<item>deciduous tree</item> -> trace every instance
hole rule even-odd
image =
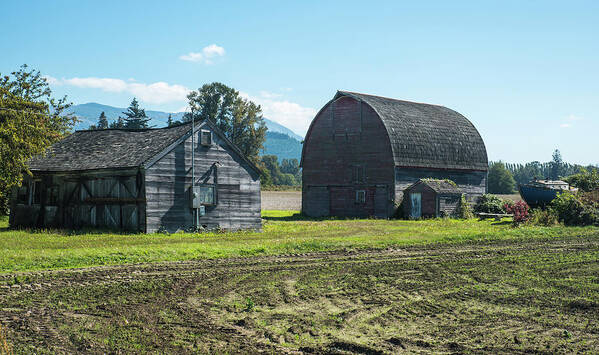
[[[0,209],[5,206],[10,188],[19,185],[22,181],[23,173],[29,172],[26,162],[33,156],[43,153],[47,147],[61,139],[70,132],[76,121],[75,115],[65,114],[65,110],[71,106],[66,97],[57,99],[52,96],[52,92],[47,81],[39,71],[31,70],[24,64],[19,70],[3,76],[0,73]]]
[[[184,117],[184,121],[190,121],[193,114],[197,120],[211,120],[243,153],[248,158],[256,163],[260,162],[259,152],[263,145],[267,128],[262,116],[261,106],[241,97],[238,91],[223,84],[217,82],[204,85],[199,89],[190,93],[188,98],[192,113],[188,113]]]
[[[488,187],[489,193],[500,194],[510,194],[515,192],[515,183],[514,179],[512,175],[506,168],[503,162],[494,162],[490,167],[488,173]]]

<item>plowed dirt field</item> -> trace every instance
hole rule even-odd
[[[383,353],[594,353],[599,347],[599,237],[557,238],[542,240],[513,240],[444,244],[349,252],[335,252],[145,264],[6,274],[0,275],[0,321],[8,331],[8,341],[17,353],[336,353],[378,354]]]

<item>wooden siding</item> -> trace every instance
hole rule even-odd
[[[371,216],[388,217],[393,211],[389,204],[393,197],[393,158],[389,141],[385,128],[375,112],[369,106],[349,97],[342,97],[326,105],[317,115],[304,144],[304,152],[302,160],[303,187],[302,200],[302,210],[305,215],[317,217],[333,215],[342,216]],[[366,190],[366,204],[355,204],[355,190]]]
[[[459,211],[461,196],[457,195],[448,195],[442,194],[437,196],[438,206],[437,216],[444,216],[455,217],[458,215]]]
[[[403,193],[405,189],[419,180],[424,178],[441,179],[448,179],[456,183],[466,196],[469,201],[473,201],[486,192],[487,188],[487,171],[474,171],[440,170],[396,167],[395,172],[395,198],[398,204],[403,200]]]
[[[15,197],[12,201],[10,223],[14,227],[67,228],[71,229],[88,228],[93,228],[130,231],[143,231],[145,227],[145,206],[143,180],[141,173],[136,169],[120,170],[107,170],[61,173],[34,173],[33,177],[27,176],[24,181],[24,186],[31,186],[33,181],[37,181],[37,188],[41,189],[40,203],[19,203]],[[50,189],[56,189],[57,194],[55,202],[48,197]]]
[[[207,184],[216,186],[216,206],[206,206],[206,215],[200,217],[199,225],[209,228],[219,228],[231,230],[242,229],[261,229],[261,219],[260,182],[258,174],[221,139],[213,132],[213,146],[202,146],[199,141],[199,129],[195,130],[195,167],[196,185]],[[191,135],[145,170],[145,182],[147,205],[147,232],[187,230],[193,228],[193,211],[190,206],[191,166],[191,152],[192,146]],[[200,129],[209,130],[209,126],[205,125]]]

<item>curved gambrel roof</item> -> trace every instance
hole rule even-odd
[[[396,166],[450,169],[488,170],[488,163],[486,149],[483,141],[479,133],[472,123],[465,117],[457,112],[442,106],[404,101],[383,97],[344,91],[338,91],[332,101],[344,96],[349,96],[370,106],[380,117],[387,130],[393,152]]]

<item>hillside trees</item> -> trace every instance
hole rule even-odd
[[[89,129],[92,130],[100,130],[109,128],[109,124],[106,116],[104,111],[102,111],[98,119],[98,121],[96,125],[90,125]]]
[[[245,156],[255,163],[260,163],[259,152],[263,147],[267,128],[262,116],[261,106],[241,97],[238,91],[218,82],[204,85],[196,91],[192,91],[188,96],[191,113],[187,113],[184,117],[184,121],[190,121],[193,113],[195,120],[202,120],[209,119],[240,149]]]
[[[263,155],[260,164],[263,168],[264,172],[261,182],[263,186],[298,186],[301,181],[301,171],[297,159],[283,159],[282,164],[279,165],[277,156],[273,155]]]
[[[515,192],[515,182],[511,173],[506,168],[503,162],[499,161],[501,162],[496,162],[491,165],[488,172],[488,187],[489,193],[500,194],[511,194]]]
[[[0,213],[6,213],[7,201],[10,189],[14,186],[18,186],[22,181],[23,173],[28,171],[26,161],[35,155],[43,153],[47,147],[64,137],[72,129],[77,119],[72,115],[65,114],[65,110],[72,106],[67,101],[66,96],[59,99],[54,98],[48,83],[39,71],[31,70],[24,64],[19,70],[3,76],[0,73]]]
[[[140,129],[149,128],[148,122],[151,120],[146,114],[144,109],[139,106],[139,103],[135,97],[133,99],[126,111],[122,112],[126,116],[123,118],[124,122],[124,128],[133,129]]]
[[[97,128],[98,129],[107,129],[109,126],[107,118],[104,111],[102,111],[98,119]]]
[[[542,163],[538,161],[535,161],[524,164],[505,163],[505,166],[512,174],[515,180],[519,184],[523,184],[535,179],[557,179],[579,173],[584,167],[580,165],[576,164],[567,163],[563,161],[559,150],[555,150],[552,156],[552,160],[548,162]],[[591,170],[596,167],[588,166],[585,170]]]

